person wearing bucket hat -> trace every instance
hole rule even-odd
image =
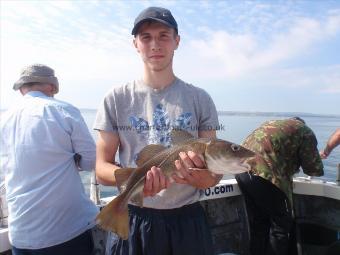
[[[57,94],[59,91],[59,85],[57,77],[55,77],[54,70],[51,68],[45,65],[39,64],[33,64],[23,68],[22,72],[21,72],[19,80],[14,83],[13,88],[15,90],[19,90],[23,85],[28,84],[36,83],[45,84],[50,84],[54,85],[55,89],[54,94]]]
[[[178,25],[170,10],[159,7],[149,7],[141,12],[135,20],[132,31],[133,43],[143,62],[144,71],[143,78],[134,80],[121,87],[116,87],[109,91],[99,108],[97,113],[94,129],[99,131],[97,145],[96,173],[98,181],[105,185],[117,185],[114,171],[121,167],[112,161],[119,149],[119,158],[121,166],[126,168],[136,166],[135,158],[142,149],[149,144],[156,144],[167,146],[171,144],[170,132],[172,128],[178,128],[186,130],[196,137],[215,137],[218,126],[218,120],[216,108],[210,96],[203,90],[185,82],[174,75],[173,68],[173,59],[175,51],[179,45]],[[181,161],[174,162],[178,171],[178,175],[171,176],[175,182],[170,184],[170,180],[162,174],[161,169],[154,166],[147,172],[143,192],[143,209],[131,202],[129,203],[130,223],[130,232],[126,240],[112,236],[108,239],[111,254],[120,254],[177,255],[182,254],[191,255],[213,255],[212,239],[204,211],[198,201],[200,190],[213,186],[218,183],[222,176],[212,174],[205,169],[205,165],[199,154],[191,153],[180,153]],[[115,224],[116,217],[111,213],[100,213],[97,217],[100,226],[105,229],[114,230],[111,224]],[[100,222],[110,222],[109,226],[100,224]],[[191,171],[191,169],[200,169],[200,171]]]
[[[19,255],[27,254],[36,255],[66,255],[81,254],[88,255],[92,254],[93,246],[91,229],[94,225],[94,219],[98,210],[85,193],[77,170],[93,170],[95,165],[95,145],[92,137],[78,109],[66,102],[57,100],[53,97],[59,90],[59,84],[52,68],[41,64],[32,64],[23,69],[18,80],[13,85],[13,90],[19,90],[24,97],[4,114],[0,126],[1,135],[0,140],[0,168],[5,174],[5,185],[9,216],[9,238],[12,245],[12,255]]]

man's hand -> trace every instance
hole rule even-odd
[[[217,175],[213,173],[206,169],[205,163],[198,154],[191,151],[187,152],[189,153],[181,152],[179,155],[182,160],[176,160],[175,163],[178,173],[172,176],[175,182],[182,184],[188,184],[193,186],[199,189],[205,189],[215,185],[219,182],[223,175]]]
[[[155,195],[162,190],[167,188],[170,186],[170,182],[168,178],[162,173],[161,169],[154,166],[147,172],[143,191],[145,197],[148,196],[153,196]]]
[[[323,159],[327,159],[328,155],[329,155],[325,150],[321,150],[319,153],[321,158]]]

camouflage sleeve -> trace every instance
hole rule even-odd
[[[301,165],[302,168],[304,173],[310,176],[320,176],[324,175],[323,164],[321,159],[319,153],[317,146],[317,140],[312,130],[306,126],[305,125],[303,132],[304,132],[301,145],[299,149],[299,157]]]

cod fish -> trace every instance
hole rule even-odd
[[[135,205],[143,207],[143,189],[147,171],[153,166],[159,167],[165,176],[169,178],[177,171],[174,163],[179,157],[179,152],[185,152],[192,151],[203,156],[207,169],[216,174],[235,174],[245,172],[250,170],[250,166],[247,161],[255,156],[254,152],[238,145],[224,140],[208,138],[195,138],[186,131],[178,130],[171,130],[171,136],[172,146],[167,148],[162,145],[148,145],[141,150],[136,161],[137,168],[124,168],[115,170],[115,176],[118,187],[121,193],[103,208],[96,218],[96,222],[102,229],[109,230],[116,233],[125,241],[128,237],[129,229],[128,202],[132,201]]]

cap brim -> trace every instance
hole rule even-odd
[[[58,93],[59,89],[59,85],[57,77],[52,76],[48,77],[32,76],[21,76],[19,80],[14,83],[13,88],[15,90],[17,90],[25,84],[30,83],[35,83],[33,82],[40,83],[44,83],[51,84],[55,85],[57,90],[56,93]]]
[[[163,24],[167,26],[176,30],[177,32],[177,28],[172,25],[172,24],[161,19],[154,18],[152,17],[148,17],[150,18],[146,18],[142,20],[135,24],[133,28],[131,33],[132,35],[136,35],[138,31],[138,30],[143,23],[149,21],[155,21]]]

